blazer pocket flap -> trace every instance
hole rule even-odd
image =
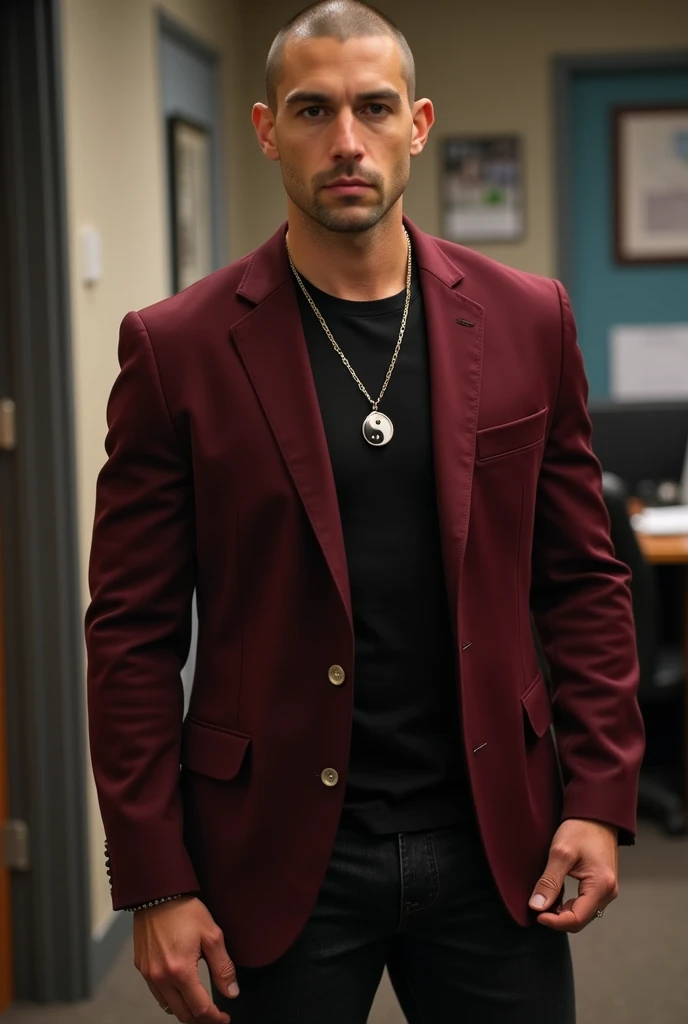
[[[222,781],[230,781],[238,775],[251,742],[251,737],[241,733],[207,725],[196,720],[187,718],[184,725],[181,761],[183,767],[197,773]]]
[[[521,700],[531,726],[536,736],[540,738],[546,733],[553,721],[552,707],[548,691],[542,675],[538,674],[533,682],[522,696]]]
[[[477,431],[477,440],[476,457],[478,461],[482,461],[521,450],[536,444],[544,438],[548,408],[546,407],[538,412],[525,418]]]

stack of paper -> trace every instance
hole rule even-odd
[[[674,505],[676,506],[653,507],[645,509],[640,513],[634,514],[631,518],[632,525],[636,531],[646,534],[655,535],[677,535],[688,534],[688,505]]]

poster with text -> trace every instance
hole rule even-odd
[[[523,184],[522,145],[518,136],[462,137],[456,136],[443,140],[441,158],[442,233],[445,238],[461,243],[510,242],[522,240],[525,228]]]

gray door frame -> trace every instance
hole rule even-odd
[[[211,191],[212,217],[212,241],[214,269],[219,269],[227,260],[226,232],[222,229],[225,223],[223,121],[223,114],[220,90],[220,59],[218,53],[198,39],[164,11],[158,11],[158,53],[161,60],[163,42],[166,37],[175,42],[205,65],[211,77],[213,97],[213,107],[210,118],[203,126],[210,131],[212,140]],[[169,147],[167,117],[175,115],[190,117],[188,109],[171,109],[161,80],[160,102],[163,113],[163,131]],[[171,230],[173,207],[168,166],[168,174],[165,185],[168,192],[168,230]],[[170,254],[170,283],[174,278],[172,266],[173,245],[170,237],[168,247]]]
[[[571,99],[573,78],[577,73],[586,72],[653,71],[688,68],[688,50],[663,50],[643,52],[617,52],[554,56],[553,63],[554,124],[556,203],[556,274],[568,289],[572,284],[572,249],[573,227],[572,216],[571,149],[572,141],[571,118]]]
[[[31,870],[12,874],[15,998],[40,1002],[85,999],[92,990],[92,955],[85,766],[84,682],[77,528],[71,355],[60,53],[59,0],[5,0],[0,11],[0,392],[17,401],[17,451],[0,455],[0,510],[3,540],[10,814],[30,825]]]

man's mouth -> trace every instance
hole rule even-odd
[[[362,179],[354,178],[340,178],[325,186],[328,190],[336,192],[340,194],[356,194],[364,192],[373,187]]]

